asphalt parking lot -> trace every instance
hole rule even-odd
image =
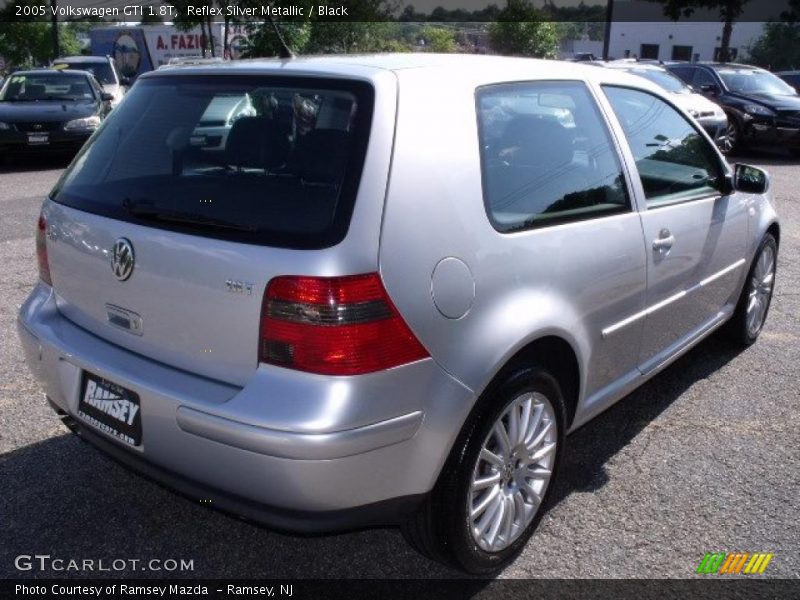
[[[706,551],[759,551],[775,553],[764,577],[797,577],[800,573],[800,418],[800,186],[800,160],[783,154],[751,153],[736,160],[766,167],[771,172],[777,207],[782,219],[782,239],[775,295],[767,325],[757,345],[743,352],[717,336],[708,339],[660,375],[569,438],[563,471],[552,505],[522,557],[501,577],[691,577]],[[64,168],[65,160],[15,162],[0,169],[0,577],[77,575],[81,574],[16,570],[17,555],[47,554],[66,559],[192,559],[193,571],[88,573],[84,575],[216,577],[378,577],[401,578],[454,577],[456,573],[416,555],[395,530],[374,530],[335,536],[304,538],[277,534],[195,504],[132,474],[70,435],[53,415],[25,366],[15,330],[15,313],[37,279],[33,233],[40,203]]]

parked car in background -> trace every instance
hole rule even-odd
[[[800,155],[800,98],[794,88],[769,71],[753,66],[729,63],[696,63],[677,62],[664,64],[667,69],[723,107],[728,117],[727,131],[720,145],[729,154],[741,145],[766,145],[786,147],[793,155]]]
[[[796,92],[800,93],[800,70],[795,70],[793,71],[786,71],[776,72],[775,74],[783,80],[794,88]]]
[[[581,427],[724,324],[737,344],[754,344],[765,322],[774,284],[780,230],[764,170],[729,164],[692,118],[674,106],[672,96],[641,77],[577,63],[483,56],[410,54],[245,61],[145,73],[45,198],[37,228],[38,284],[19,311],[18,330],[28,363],[65,425],[106,453],[189,496],[280,529],[310,533],[398,523],[409,542],[426,555],[476,574],[496,573],[522,551],[542,516],[557,477],[568,433]],[[218,98],[249,96],[256,114],[234,120],[221,157],[195,148],[190,135]]]
[[[206,152],[223,152],[227,144],[227,138],[237,119],[250,116],[255,116],[256,112],[250,98],[247,94],[232,94],[218,96],[210,102],[193,131],[190,143]]]
[[[696,120],[724,152],[726,148],[722,142],[726,133],[727,123],[727,117],[724,111],[720,106],[703,95],[695,92],[690,86],[664,68],[656,64],[623,59],[602,63],[605,67],[622,70],[649,80],[670,93],[670,97],[677,106],[688,113]]]
[[[569,60],[572,62],[591,62],[599,60],[593,53],[589,52],[575,52]]]
[[[204,57],[197,55],[199,56],[182,56],[169,59],[168,63],[160,66],[157,68],[160,70],[168,69],[182,66],[201,65],[206,65],[223,63],[224,59],[221,57]]]
[[[76,152],[98,127],[110,110],[111,95],[106,93],[90,72],[69,70],[32,70],[16,72],[9,76],[0,90],[0,153],[5,154],[68,152]]]
[[[107,56],[71,56],[58,58],[52,62],[51,69],[68,69],[88,71],[93,75],[102,86],[104,91],[112,96],[111,104],[112,108],[120,102],[125,92],[125,88],[130,85],[130,81],[126,78],[120,76],[114,58]]]

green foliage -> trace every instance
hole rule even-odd
[[[265,57],[273,57],[279,55],[281,47],[273,26],[267,21],[260,23],[254,23],[247,26],[248,36],[243,53],[244,58]],[[308,22],[300,22],[280,21],[275,23],[286,43],[293,52],[300,54],[306,50],[311,36],[312,24]]]
[[[489,43],[493,50],[501,54],[542,58],[555,58],[558,52],[559,44],[559,37],[557,28],[555,23],[544,21],[542,13],[533,7],[532,3],[528,0],[508,0],[506,8],[501,11],[498,21],[489,26]]]
[[[35,21],[32,17],[26,18],[16,17],[16,5],[39,5],[33,0],[15,0],[0,11],[0,53],[5,59],[8,67],[12,66],[23,68],[46,65],[54,58],[51,34],[51,23],[44,21]],[[79,54],[81,50],[81,45],[76,36],[76,30],[73,24],[59,23],[59,55],[72,55]]]
[[[749,55],[748,62],[767,68],[775,70],[784,70],[800,68],[800,25],[796,22],[772,22],[765,25],[764,33],[749,49]]]
[[[425,42],[425,50],[438,53],[452,53],[457,51],[457,46],[454,33],[451,29],[429,25],[425,25],[419,32],[419,38]]]
[[[311,38],[307,49],[308,53],[344,53],[379,52],[384,50],[394,28],[394,24],[386,22],[330,22],[315,22],[311,34]]]

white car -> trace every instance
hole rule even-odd
[[[55,59],[50,67],[57,70],[64,69],[80,70],[91,73],[101,85],[104,92],[112,96],[111,104],[112,108],[120,102],[125,92],[125,88],[131,84],[127,79],[119,74],[114,59],[108,56],[70,56]]]
[[[626,60],[621,60],[602,63],[605,67],[623,70],[649,80],[670,93],[670,98],[676,106],[692,116],[718,145],[725,132],[727,124],[727,116],[721,107],[704,96],[695,92],[691,87],[662,67],[655,64],[642,63]]]

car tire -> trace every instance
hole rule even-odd
[[[728,331],[734,341],[745,346],[752,345],[757,339],[765,323],[773,295],[777,261],[777,243],[775,237],[768,233],[764,237],[760,243],[748,273],[733,316],[729,322]]]
[[[725,134],[718,146],[721,152],[726,156],[734,154],[740,146],[741,142],[741,128],[734,116],[728,115],[728,124],[726,125]]]
[[[416,514],[400,527],[405,538],[416,550],[430,558],[476,575],[491,575],[512,562],[522,551],[545,511],[557,474],[565,438],[566,410],[561,385],[551,373],[539,367],[522,367],[503,377],[483,394],[461,432],[434,488]],[[508,453],[502,450],[498,423],[512,440]],[[503,466],[486,460],[487,452],[493,453],[492,462],[501,457]],[[487,481],[497,479],[494,483],[485,487]],[[489,546],[491,538],[496,547]],[[510,424],[513,417],[517,425]]]

